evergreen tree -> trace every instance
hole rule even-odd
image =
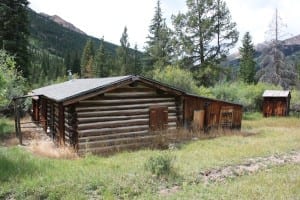
[[[171,31],[167,26],[165,22],[165,19],[163,18],[160,4],[160,0],[158,0],[155,9],[155,13],[151,23],[149,27],[149,33],[147,42],[146,51],[148,68],[150,71],[153,66],[157,66],[161,67],[166,66],[170,64],[172,48],[171,43]]]
[[[79,75],[81,72],[81,66],[80,68],[81,64],[79,56],[79,53],[76,51],[72,58],[71,67],[72,74],[73,73],[75,73]]]
[[[137,47],[137,45],[135,45],[133,55],[132,57],[133,61],[132,67],[133,66],[132,74],[139,75],[142,73],[141,62],[141,57]]]
[[[9,54],[14,56],[15,58],[17,69],[22,72],[25,77],[28,77],[29,59],[29,54],[27,49],[28,45],[28,33],[29,35],[28,26],[27,12],[28,0],[1,0],[0,3],[0,48],[5,49]]]
[[[96,76],[99,77],[106,77],[110,75],[110,70],[107,64],[107,57],[104,46],[104,39],[102,38],[100,42],[100,44],[99,48],[96,53],[95,58],[95,68]]]
[[[179,13],[177,16],[173,16],[173,23],[175,27],[175,33],[176,37],[175,44],[178,56],[183,59],[185,65],[189,64],[191,69],[198,69],[198,73],[202,76],[198,84],[208,84],[212,79],[209,74],[202,74],[208,66],[213,69],[220,61],[221,59],[225,57],[238,40],[238,33],[236,29],[236,23],[232,22],[231,19],[230,13],[226,5],[225,1],[219,0],[187,0],[186,2],[188,10],[186,14]]]
[[[255,81],[255,67],[256,63],[254,60],[254,55],[255,51],[254,46],[252,43],[251,37],[249,32],[246,32],[243,38],[242,43],[242,47],[240,47],[239,51],[241,56],[240,67],[240,78],[246,83],[254,83]]]
[[[81,61],[81,77],[84,78],[89,78],[94,77],[95,73],[93,69],[94,69],[93,65],[94,55],[94,50],[93,43],[91,39],[89,39],[86,44],[83,51]]]
[[[118,71],[115,73],[118,75],[123,75],[130,74],[132,71],[130,49],[130,44],[128,41],[127,27],[125,26],[122,36],[120,40],[121,46],[117,48],[116,53],[116,63]]]

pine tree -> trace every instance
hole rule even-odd
[[[133,67],[131,75],[132,74],[138,75],[142,74],[141,59],[141,58],[140,54],[138,50],[137,43],[134,48],[134,51],[132,57],[133,61],[133,65],[132,63]]]
[[[123,75],[130,74],[132,71],[130,49],[130,44],[128,40],[127,28],[125,25],[125,27],[120,40],[121,46],[116,49],[117,58],[116,59],[116,63],[118,71],[116,72],[114,72],[118,75]]]
[[[99,48],[96,53],[95,58],[95,66],[96,76],[99,77],[106,77],[110,75],[110,70],[107,64],[107,56],[105,50],[104,43],[104,39],[103,37],[100,41],[100,45]]]
[[[163,18],[160,4],[160,0],[158,0],[155,9],[155,13],[151,23],[149,27],[149,32],[146,49],[147,60],[148,70],[152,70],[153,66],[157,66],[161,67],[166,66],[171,63],[171,54],[172,50],[171,41],[171,31],[167,26],[165,20],[165,18]]]
[[[228,53],[231,48],[233,48],[238,39],[238,32],[236,29],[236,23],[232,22],[230,14],[225,2],[221,0],[187,0],[186,2],[188,10],[186,14],[179,13],[177,16],[173,16],[173,23],[175,27],[175,31],[176,41],[175,46],[177,50],[178,57],[182,58],[181,62],[185,65],[190,65],[189,67],[199,72],[197,72],[200,76],[198,84],[209,84],[213,78],[210,75],[211,70],[217,69],[215,67]]]
[[[81,77],[84,78],[90,78],[95,76],[95,72],[93,71],[94,67],[93,66],[94,54],[94,50],[93,43],[91,39],[89,39],[86,44],[83,51],[81,61]]]
[[[239,49],[241,57],[240,66],[240,78],[246,83],[254,83],[255,81],[255,67],[256,63],[254,59],[254,55],[255,51],[254,46],[252,42],[251,37],[249,32],[246,32],[243,38],[242,43],[242,47]]]
[[[28,1],[26,0],[1,0],[0,3],[0,48],[4,49],[11,55],[15,57],[17,69],[23,73],[24,77],[28,77],[29,63],[29,53],[27,48],[28,46],[28,34],[29,36],[28,25],[27,11]]]

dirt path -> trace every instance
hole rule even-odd
[[[227,180],[225,179],[238,177],[240,176],[252,174],[257,172],[260,170],[266,169],[270,167],[278,166],[286,164],[300,164],[300,150],[296,151],[292,151],[288,153],[278,155],[274,155],[266,157],[259,157],[246,159],[242,164],[239,164],[222,167],[215,169],[211,169],[200,172],[195,182],[198,183],[202,183],[207,184],[215,182],[223,182]],[[174,187],[161,189],[159,192],[160,195],[165,196],[175,193],[180,190],[180,186],[172,186]]]
[[[232,165],[216,169],[212,169],[200,172],[199,177],[196,179],[198,180],[205,183],[214,182],[220,182],[224,181],[228,178],[232,178],[240,176],[245,175],[251,174],[260,170],[268,168],[268,167],[277,166],[290,163],[299,163],[300,165],[300,151],[291,151],[291,152],[284,154],[268,156],[269,157],[260,157],[247,159],[244,163],[236,165]]]

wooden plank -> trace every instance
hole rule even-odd
[[[112,139],[96,141],[85,141],[79,142],[79,149],[84,148],[102,147],[120,145],[118,144],[123,144],[136,143],[150,141],[157,137],[156,135],[147,135],[149,136],[136,137],[120,138],[116,139]]]
[[[76,129],[81,130],[93,129],[98,128],[96,129],[105,128],[111,128],[123,126],[141,125],[145,125],[149,123],[149,119],[136,119],[132,120],[127,120],[117,121],[99,122],[92,123],[86,124],[78,124],[78,128]]]
[[[79,149],[78,153],[81,155],[86,153],[88,152],[96,154],[108,154],[117,152],[125,150],[134,149],[138,149],[152,146],[152,145],[151,141],[147,141],[149,142],[145,142],[141,143],[142,142],[129,144],[116,145],[107,147],[93,148],[83,149]]]
[[[133,132],[138,131],[142,131],[150,129],[148,124],[146,125],[134,126],[120,127],[110,128],[94,129],[82,130],[78,130],[79,138],[81,137],[88,136],[92,136],[104,134],[119,133],[129,132],[131,131]]]
[[[139,99],[133,98],[135,99],[121,99],[103,100],[87,100],[81,101],[80,100],[79,105],[88,105],[86,104],[93,105],[93,104],[96,105],[102,104],[105,105],[109,104],[110,105],[115,104],[119,104],[138,103],[136,102],[140,103],[149,102],[149,103],[154,102],[162,102],[169,101],[173,102],[176,100],[173,98],[145,98]]]
[[[154,91],[150,92],[128,92],[112,93],[105,93],[104,96],[107,97],[115,97],[119,98],[124,97],[153,97],[157,96],[157,93]]]
[[[93,141],[102,140],[113,139],[117,138],[132,137],[145,136],[143,135],[149,134],[149,131],[147,130],[143,130],[145,131],[128,132],[124,133],[118,133],[102,135],[94,136],[85,137],[81,137],[79,138],[79,142]]]
[[[77,119],[79,124],[89,123],[96,122],[114,121],[121,120],[141,119],[149,119],[149,115],[147,114],[143,115],[134,115],[130,116],[126,115],[120,116],[110,116],[98,117],[80,118]],[[172,121],[176,121],[177,119],[176,113],[169,113],[168,117],[169,121],[172,120]]]
[[[147,114],[149,111],[148,107],[147,109],[140,109],[122,110],[117,110],[103,111],[85,112],[78,112],[77,114],[79,118],[86,117],[92,117],[109,116],[113,116],[118,115],[116,116],[123,115],[140,115]],[[168,108],[169,112],[177,112],[176,107],[170,107]]]
[[[170,106],[175,107],[176,105],[176,103],[174,102],[158,102],[154,103],[150,103],[138,104],[124,105],[120,105],[108,106],[110,105],[104,106],[91,106],[79,104],[76,108],[76,111],[88,111],[105,110],[128,109],[145,108],[146,108],[157,105],[160,106]]]

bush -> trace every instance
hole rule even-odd
[[[164,68],[158,68],[154,71],[153,75],[153,79],[170,85],[190,93],[199,94],[200,91],[195,82],[192,74],[190,71],[179,68],[181,67],[175,66],[168,66]]]
[[[273,90],[271,89],[281,90],[281,88],[280,87],[264,83],[252,84],[248,84],[241,82],[235,82],[231,83],[225,83],[219,84],[212,88],[211,89],[212,94],[218,99],[238,103],[243,105],[245,111],[260,111],[261,109],[263,99],[262,95],[265,90]]]
[[[25,80],[16,69],[16,64],[13,57],[8,55],[4,50],[0,50],[0,110],[5,110],[6,112],[12,110],[13,108],[11,102],[14,97],[23,96],[25,89]]]
[[[172,171],[172,167],[173,157],[168,154],[158,154],[160,155],[150,157],[148,161],[145,164],[145,169],[150,171],[152,174],[158,176],[156,177],[166,176],[170,175]]]

